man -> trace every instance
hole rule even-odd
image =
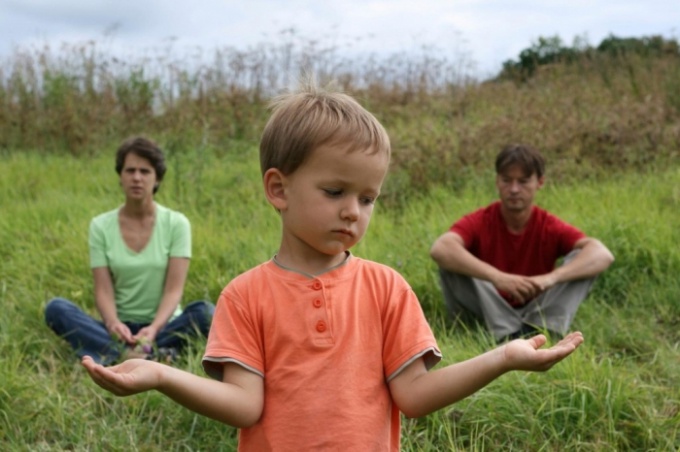
[[[596,276],[608,268],[614,260],[612,253],[598,240],[587,236],[581,231],[534,205],[534,197],[544,183],[544,160],[541,154],[531,146],[516,144],[505,147],[496,158],[496,185],[500,200],[463,217],[433,243],[430,254],[439,267],[443,293],[449,314],[455,319],[468,313],[483,321],[498,342],[532,334],[543,329],[557,336],[566,334],[580,304],[588,294]],[[559,258],[564,258],[561,266],[555,264]]]

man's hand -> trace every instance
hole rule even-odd
[[[541,289],[537,295],[541,293],[546,291],[552,287],[557,283],[555,276],[551,273],[546,274],[527,277],[531,280]]]
[[[523,305],[537,296],[544,290],[541,286],[539,282],[534,279],[537,277],[529,277],[499,272],[499,276],[491,281],[494,286],[499,292],[503,292],[508,294],[517,302]]]
[[[546,337],[541,334],[528,339],[519,339],[509,342],[501,347],[508,370],[542,371],[547,371],[554,365],[569,355],[578,347],[583,343],[584,339],[580,332],[573,332],[566,336],[559,342],[550,348],[546,349],[540,349],[546,342]]]

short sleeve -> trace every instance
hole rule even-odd
[[[422,357],[428,370],[440,361],[442,355],[438,348],[434,335],[425,317],[417,297],[411,288],[409,286],[390,302],[383,322],[384,334],[383,358],[385,377],[390,380],[414,360]]]
[[[207,341],[205,353],[202,362],[204,369],[209,376],[221,381],[221,369],[224,362],[235,362],[260,376],[264,376],[265,366],[261,339],[265,333],[259,328],[260,324],[242,302],[242,297],[236,287],[245,276],[241,275],[227,285],[220,295],[216,307]]]
[[[559,255],[563,256],[572,251],[577,241],[586,237],[586,234],[579,229],[565,222],[554,216],[551,216],[553,223],[552,227],[558,241]]]
[[[90,257],[90,268],[107,267],[108,265],[108,261],[106,255],[106,240],[103,228],[95,220],[91,220],[89,228],[89,236],[88,240]]]
[[[477,211],[464,216],[457,221],[450,227],[449,231],[458,234],[463,239],[465,248],[469,249],[472,248],[477,239],[482,227],[482,210]]]
[[[192,252],[192,247],[191,226],[187,217],[179,212],[174,212],[172,218],[171,243],[169,257],[180,257],[191,258]]]

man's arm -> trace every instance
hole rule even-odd
[[[585,237],[576,242],[574,249],[579,249],[580,251],[571,261],[557,268],[552,272],[556,277],[558,283],[561,282],[594,277],[607,269],[614,262],[614,257],[610,250],[600,241],[594,238]]]
[[[198,376],[176,368],[148,360],[132,359],[112,367],[105,367],[94,362],[91,357],[87,356],[82,359],[82,364],[96,384],[118,396],[127,396],[155,389],[192,411],[238,428],[247,428],[256,423],[261,416],[264,402],[263,378],[233,362],[224,364],[222,382]]]
[[[492,281],[498,272],[496,268],[482,261],[476,257],[465,248],[464,241],[460,235],[451,231],[447,231],[438,238],[431,247],[430,254],[433,260],[442,268],[454,273],[464,274],[475,278],[488,281]]]
[[[498,290],[508,293],[516,300],[520,302],[533,299],[541,290],[537,282],[526,276],[516,275],[502,272],[491,265],[477,258],[465,248],[464,241],[460,235],[451,231],[447,231],[436,240],[430,250],[430,255],[440,268],[456,273],[491,282]]]
[[[503,374],[512,370],[545,371],[572,353],[583,341],[582,333],[576,332],[568,335],[556,345],[548,349],[539,349],[546,343],[546,336],[538,335],[526,340],[520,339],[510,342],[471,359],[429,372],[426,369],[422,358],[415,361],[390,381],[389,385],[394,402],[405,415],[412,418],[425,416],[435,411],[457,402],[481,389]]]
[[[551,272],[545,275],[540,275],[532,278],[541,286],[541,290],[546,290],[556,284],[569,281],[594,277],[607,269],[614,262],[614,256],[606,246],[598,240],[590,237],[586,237],[577,241],[573,248],[580,250],[573,259],[563,265],[557,267]]]

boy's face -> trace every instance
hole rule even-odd
[[[294,173],[282,177],[284,203],[279,206],[283,224],[283,243],[279,252],[289,252],[296,256],[308,259],[322,259],[344,256],[344,252],[360,241],[367,228],[389,164],[389,156],[382,154],[370,154],[365,151],[347,151],[341,147],[329,145],[317,148]]]

